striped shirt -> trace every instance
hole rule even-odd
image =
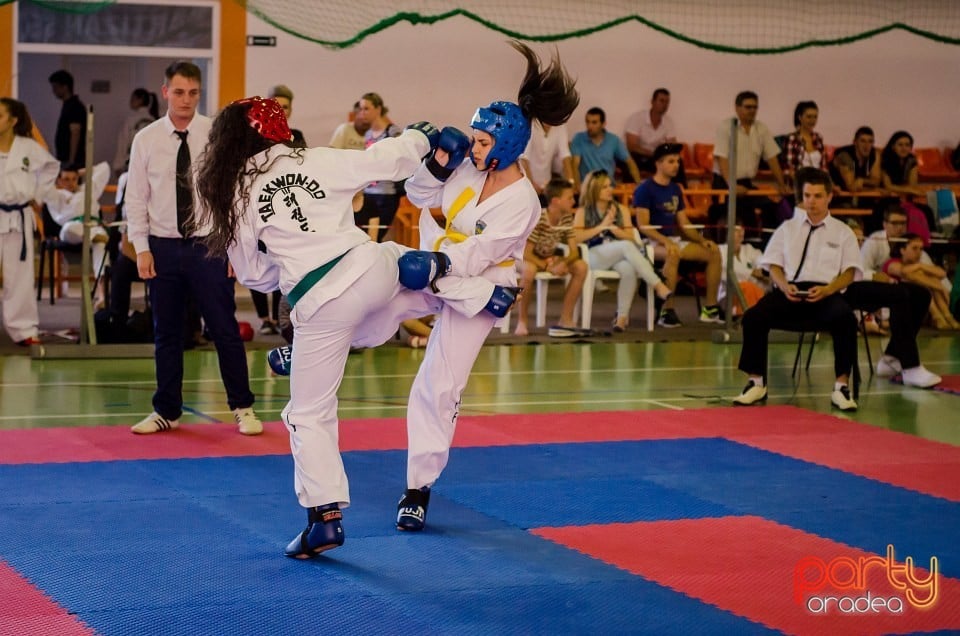
[[[545,259],[555,254],[557,244],[567,244],[573,236],[573,226],[574,218],[573,214],[566,214],[561,217],[557,226],[553,226],[550,222],[546,210],[541,213],[539,221],[527,240],[534,246],[534,253],[537,257]]]

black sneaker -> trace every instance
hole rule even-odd
[[[656,325],[666,328],[674,328],[679,327],[683,324],[679,319],[674,309],[671,308],[662,310]]]
[[[425,487],[418,489],[407,489],[398,504],[397,529],[407,531],[421,531],[425,525],[425,520],[430,498],[430,487]]]

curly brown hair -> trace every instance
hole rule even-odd
[[[249,125],[246,113],[251,105],[233,103],[224,108],[213,122],[207,146],[201,158],[196,184],[200,202],[191,221],[194,227],[209,225],[212,232],[203,240],[211,256],[223,256],[236,239],[236,231],[244,209],[250,204],[250,185],[255,177],[268,171],[277,157],[288,154],[302,159],[303,149],[290,147],[290,143],[277,144],[264,138]],[[266,159],[258,164],[249,160],[274,145],[288,146],[289,153],[275,153],[272,160]]]

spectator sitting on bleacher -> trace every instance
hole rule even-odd
[[[616,177],[616,161],[624,162],[635,184],[640,182],[639,171],[622,140],[616,135],[605,129],[605,113],[600,107],[591,107],[585,115],[586,131],[578,132],[573,136],[570,149],[575,169],[575,175],[578,181],[574,186],[581,187],[588,174],[598,170],[606,172],[612,180]]]
[[[724,119],[717,128],[714,145],[713,188],[727,191],[731,178],[736,182],[738,195],[745,195],[747,191],[757,188],[752,180],[757,176],[761,160],[766,160],[779,192],[783,195],[790,195],[791,191],[786,184],[778,159],[780,149],[769,129],[764,123],[757,120],[758,98],[753,91],[743,91],[737,95],[735,102],[738,125],[737,148],[737,166],[730,166],[728,159],[730,152],[730,119]],[[772,229],[779,225],[777,207],[768,197],[738,196],[738,215],[748,222],[759,214],[763,227]],[[711,212],[711,223],[716,224],[720,214],[725,214],[725,208],[716,205]]]
[[[520,159],[523,170],[540,198],[541,205],[545,207],[550,203],[545,194],[545,188],[553,176],[561,176],[567,180],[571,188],[576,181],[573,160],[570,153],[568,132],[565,124],[558,126],[553,126],[534,121],[531,125],[531,137]]]
[[[900,244],[907,233],[907,215],[897,202],[889,204],[885,209],[883,216],[883,229],[871,233],[865,240],[861,249],[861,256],[863,263],[865,279],[883,282],[892,282],[890,278],[883,270],[885,264],[891,257],[892,248],[891,241]],[[933,265],[933,261],[927,253],[923,250],[919,262],[929,265]]]
[[[800,167],[812,167],[820,169],[826,169],[826,154],[822,136],[814,130],[817,123],[819,111],[817,104],[813,101],[801,101],[796,105],[793,119],[795,130],[787,138],[785,146],[785,163],[786,169],[791,178]]]
[[[629,315],[637,290],[637,277],[641,278],[649,285],[653,285],[657,296],[662,300],[668,299],[672,292],[660,279],[638,242],[629,210],[614,199],[612,179],[604,170],[598,170],[588,174],[581,190],[580,205],[575,214],[574,223],[577,241],[587,244],[589,264],[593,270],[615,270],[620,276],[617,292],[617,312],[613,326],[614,332],[624,332],[629,322]]]
[[[935,327],[939,330],[960,329],[960,324],[953,316],[949,305],[950,286],[946,271],[942,268],[933,264],[921,262],[924,254],[922,238],[917,235],[908,233],[903,236],[904,242],[896,243],[891,250],[891,256],[883,266],[884,273],[894,279],[916,284],[927,289],[931,295],[930,311]]]
[[[684,209],[683,191],[672,180],[679,168],[681,144],[665,143],[655,149],[653,156],[656,172],[637,187],[633,194],[632,205],[640,231],[655,243],[655,259],[664,261],[663,272],[666,283],[671,292],[675,291],[679,276],[678,269],[681,260],[706,263],[706,304],[701,310],[699,317],[700,322],[722,323],[717,298],[721,274],[721,257],[717,245],[703,236],[701,232],[691,226]],[[682,325],[673,307],[673,299],[669,298],[664,304],[657,322],[662,327],[676,327]]]
[[[653,156],[655,150],[660,144],[677,142],[675,123],[666,113],[670,104],[670,92],[664,88],[657,88],[652,95],[650,109],[634,113],[626,120],[624,137],[627,148],[641,172],[652,173],[656,171],[655,162]]]
[[[575,326],[573,315],[575,305],[580,296],[587,271],[587,265],[581,258],[573,230],[574,222],[574,187],[564,178],[552,178],[544,190],[549,205],[542,213],[539,221],[527,240],[523,257],[520,288],[530,290],[537,272],[545,271],[557,276],[571,275],[570,281],[565,290],[559,323],[549,328],[548,334],[553,337],[570,337],[579,335],[580,331]],[[518,336],[528,335],[528,310],[530,293],[524,293],[519,297],[517,305],[518,320],[515,332]],[[558,245],[565,245],[569,248],[565,256],[557,251]]]
[[[841,147],[836,150],[829,167],[830,173],[835,184],[850,192],[859,192],[865,190],[880,188],[882,181],[879,156],[879,151],[874,144],[875,138],[873,130],[869,127],[861,126],[855,133],[853,144]]]
[[[918,162],[912,151],[914,141],[912,136],[906,131],[897,131],[891,137],[881,154],[881,167],[883,188],[899,195],[925,195],[925,191],[918,187]]]

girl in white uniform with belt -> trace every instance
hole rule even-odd
[[[231,103],[215,119],[196,180],[201,202],[195,224],[212,227],[206,241],[211,254],[227,254],[240,284],[266,293],[279,288],[289,300],[297,347],[292,354],[291,398],[281,415],[289,431],[295,466],[294,484],[299,503],[307,509],[308,525],[286,548],[287,557],[308,558],[344,543],[341,508],[349,505],[348,483],[338,448],[337,393],[349,351],[368,315],[404,291],[398,282],[398,257],[410,249],[393,243],[376,243],[353,222],[352,196],[370,181],[406,179],[440,139],[440,132],[428,123],[415,124],[397,138],[386,139],[363,152],[324,148],[303,149],[290,147],[291,134],[282,110],[275,100],[256,97]],[[484,297],[468,301],[477,311],[483,308],[494,287],[489,281],[479,279],[462,287]]]
[[[432,264],[432,286],[442,296],[456,296],[470,276],[480,276],[500,286],[516,286],[518,264],[522,259],[525,243],[542,214],[538,196],[517,162],[530,137],[532,119],[554,126],[564,124],[579,103],[579,96],[556,55],[543,72],[536,54],[523,44],[512,44],[527,59],[527,71],[518,94],[518,104],[499,100],[477,110],[471,122],[473,136],[470,158],[447,167],[443,142],[406,183],[407,198],[420,208],[441,207],[447,220],[441,229],[429,214],[420,214],[421,251],[407,253],[400,259],[401,283],[411,261]],[[445,299],[427,295],[401,295],[364,326],[371,336],[380,330],[379,336],[359,344],[372,344],[395,331],[399,320],[435,312],[438,316],[428,342],[424,359],[412,386],[407,415],[408,443],[407,488],[398,505],[397,528],[414,532],[423,529],[431,488],[446,466],[455,430],[461,395],[478,354],[497,318],[485,311],[470,317],[452,307]],[[413,281],[413,288],[425,281]]]
[[[0,298],[4,328],[13,341],[22,346],[38,344],[38,309],[33,290],[34,280],[34,208],[52,192],[59,170],[59,162],[32,138],[32,122],[24,103],[4,96],[0,101],[0,266],[2,270],[3,286]]]

